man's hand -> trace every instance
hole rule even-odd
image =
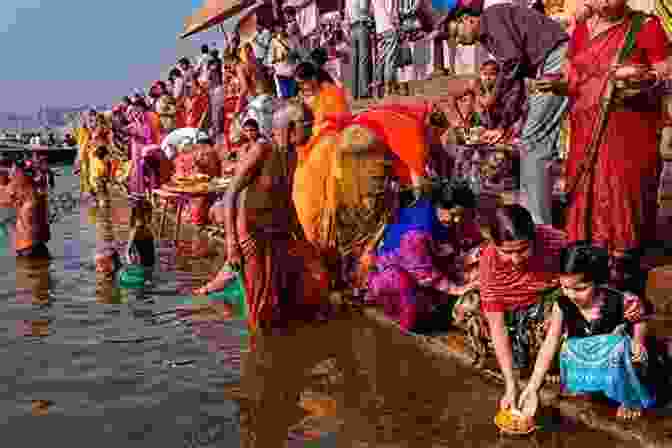
[[[489,130],[485,130],[481,136],[481,141],[488,144],[495,144],[500,143],[503,139],[505,135],[505,129],[493,129]]]

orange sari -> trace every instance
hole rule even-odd
[[[161,144],[162,138],[162,127],[159,115],[156,112],[151,111],[147,112],[147,117],[151,131],[151,136],[152,144]]]
[[[374,107],[352,119],[351,124],[364,126],[376,134],[397,157],[393,164],[394,172],[399,179],[402,185],[410,185],[413,174],[419,177],[425,175],[428,156],[428,144],[424,126],[427,117],[431,111],[431,105],[424,103],[416,105],[385,105]]]
[[[308,104],[314,116],[313,134],[307,143],[297,149],[298,158],[294,176],[292,196],[299,220],[304,230],[307,240],[313,243],[318,243],[319,239],[324,202],[328,192],[328,183],[332,175],[333,157],[336,153],[340,130],[333,126],[333,120],[326,118],[330,116],[336,117],[349,113],[349,108],[344,90],[331,83],[323,83],[319,93]]]

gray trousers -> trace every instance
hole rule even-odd
[[[352,94],[354,98],[371,97],[370,89],[372,78],[371,42],[369,29],[364,22],[358,22],[351,25],[352,51]]]
[[[376,83],[381,83],[390,82],[396,80],[396,73],[398,65],[400,45],[400,37],[397,30],[388,30],[380,35],[380,38],[377,44],[377,50],[375,70],[375,79]]]
[[[561,127],[569,104],[568,98],[564,97],[548,95],[530,95],[528,99],[529,111],[521,133],[521,143],[526,147],[526,154],[522,157],[520,169],[521,186],[528,195],[528,208],[536,224],[552,224],[552,179],[550,174],[549,163],[558,154],[559,148]],[[567,46],[563,45],[549,53],[541,70],[541,74],[547,74],[560,73],[564,63]]]

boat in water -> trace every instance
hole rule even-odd
[[[26,155],[37,152],[41,154],[46,155],[50,164],[65,163],[73,163],[77,154],[78,148],[74,146],[55,145],[51,146],[43,145],[26,145],[15,142],[5,141],[0,141],[0,155],[15,160],[25,158]]]

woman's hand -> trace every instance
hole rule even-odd
[[[515,385],[511,385],[506,387],[506,391],[504,395],[500,400],[500,410],[510,410],[517,409],[516,404],[516,399],[517,389]]]
[[[518,406],[524,416],[529,417],[534,417],[537,411],[539,402],[538,393],[537,389],[531,385],[528,385],[521,394],[518,402]]]
[[[649,66],[641,65],[617,65],[611,68],[611,77],[616,80],[620,80],[637,81],[646,78],[650,70]]]

